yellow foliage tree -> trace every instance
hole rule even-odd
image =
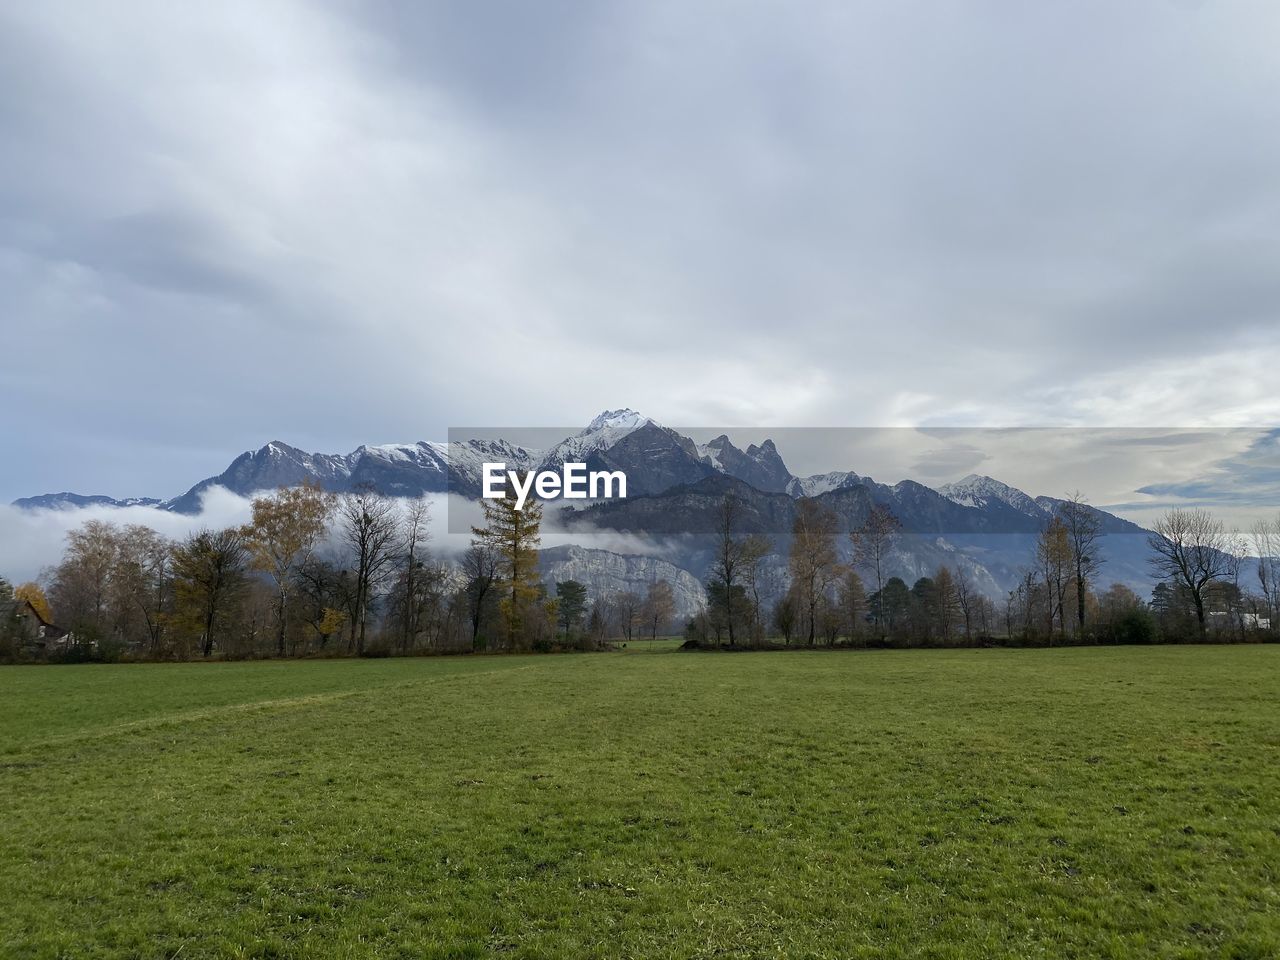
[[[19,603],[26,602],[41,620],[44,624],[52,624],[53,616],[51,608],[43,590],[35,582],[27,582],[17,587],[14,591],[14,597]]]
[[[272,577],[276,590],[277,655],[284,656],[288,605],[297,569],[305,563],[326,529],[327,521],[333,509],[333,498],[315,485],[308,483],[298,487],[280,489],[275,495],[253,500],[252,519],[244,529],[245,543],[248,549],[252,568]]]

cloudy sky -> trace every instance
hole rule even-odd
[[[52,490],[170,497],[271,438],[336,452],[367,442],[442,439],[453,424],[582,424],[604,407],[631,406],[667,423],[777,426],[1044,425],[1268,428],[1280,422],[1280,128],[1280,6],[1268,0],[1085,2],[695,2],[109,3],[0,1],[0,450],[0,500]],[[1249,456],[1247,435],[1219,456]]]

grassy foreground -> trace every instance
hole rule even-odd
[[[11,957],[1005,957],[1280,957],[1280,647],[1180,648],[833,653],[607,655],[0,669],[0,956]]]

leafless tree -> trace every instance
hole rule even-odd
[[[107,635],[112,604],[112,578],[116,568],[119,551],[119,528],[110,522],[91,520],[67,534],[67,547],[62,560],[54,570],[50,581],[49,598],[62,621],[81,636],[97,639]]]
[[[354,580],[353,621],[351,625],[352,638],[357,654],[365,649],[369,612],[375,593],[383,583],[393,567],[398,532],[397,511],[394,502],[366,488],[343,496],[339,505],[340,535],[351,552]]]
[[[767,552],[768,544],[763,538],[740,536],[742,501],[731,491],[724,496],[718,517],[716,553],[712,564],[710,577],[712,581],[723,586],[723,591],[715,591],[724,606],[723,616],[727,629],[730,647],[736,643],[735,622],[738,618],[734,605],[739,593],[745,593],[745,580],[750,569],[754,567]]]
[[[1253,551],[1257,559],[1257,575],[1264,604],[1273,629],[1277,628],[1277,618],[1280,613],[1280,515],[1272,520],[1259,520],[1253,527],[1251,533]]]
[[[867,605],[865,589],[861,579],[855,569],[849,567],[843,569],[839,587],[839,605],[842,615],[844,628],[851,643],[863,642],[863,628]]]
[[[1056,623],[1062,625],[1065,635],[1065,617],[1066,593],[1071,575],[1071,546],[1066,524],[1056,515],[1047,524],[1036,542],[1036,559],[1042,579],[1047,600],[1044,612],[1049,641],[1052,645]]]
[[[475,647],[488,604],[492,602],[499,582],[501,559],[499,551],[493,545],[483,542],[472,544],[463,554],[460,562],[462,573],[466,580],[465,590],[470,620],[472,646]]]
[[[955,598],[961,612],[964,624],[965,643],[972,643],[974,621],[975,617],[980,617],[982,596],[977,591],[971,581],[961,568],[957,566],[953,575],[953,579]]]
[[[797,588],[802,611],[807,618],[808,644],[813,645],[819,625],[818,612],[838,571],[838,561],[835,543],[837,520],[836,515],[816,500],[804,497],[798,503],[789,560],[793,586]]]
[[[883,597],[884,579],[884,568],[900,528],[900,523],[888,507],[874,504],[861,526],[849,533],[853,551],[854,563],[870,570],[874,576],[877,596]],[[873,613],[879,640],[884,640],[884,632],[880,610],[881,604],[877,604]]]
[[[641,618],[644,599],[640,594],[634,591],[622,591],[615,595],[614,601],[622,634],[628,642],[632,640],[635,627]]]
[[[764,634],[764,619],[762,615],[763,594],[766,586],[762,581],[768,576],[762,572],[762,561],[771,552],[773,545],[770,539],[762,535],[751,535],[744,538],[741,544],[741,565],[743,586],[750,605],[750,630],[753,643],[758,645]]]
[[[655,639],[659,629],[668,626],[675,613],[674,594],[670,583],[665,580],[655,580],[649,585],[644,603],[644,620],[650,631],[651,639]]]
[[[425,497],[406,501],[400,521],[400,550],[403,557],[401,627],[401,650],[408,651],[419,630],[419,588],[426,544],[429,539],[429,528],[430,503]]]
[[[126,527],[119,539],[116,573],[113,579],[113,588],[118,594],[120,608],[133,610],[141,618],[147,638],[147,645],[153,655],[159,652],[164,631],[167,613],[171,608],[172,578],[171,566],[173,543],[145,525],[134,524]]]
[[[220,628],[229,617],[238,595],[245,585],[245,570],[250,557],[241,529],[225,529],[214,532],[204,530],[193,534],[174,549],[173,566],[179,616],[199,630],[202,653],[207,658],[214,649]]]
[[[1231,540],[1221,522],[1206,511],[1198,508],[1173,508],[1157,521],[1148,542],[1154,554],[1150,561],[1153,568],[1163,579],[1172,580],[1186,589],[1194,605],[1201,639],[1205,636],[1207,619],[1206,592],[1217,580],[1231,573]]]
[[[1085,633],[1086,599],[1102,561],[1098,541],[1101,535],[1100,514],[1085,502],[1078,491],[1059,506],[1058,514],[1066,529],[1076,587],[1077,624],[1080,634]]]

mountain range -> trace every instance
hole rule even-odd
[[[842,531],[856,528],[875,504],[890,508],[902,526],[895,564],[901,575],[930,572],[945,561],[961,567],[991,594],[1007,591],[1028,559],[1035,536],[1063,502],[1054,498],[1031,495],[990,477],[974,475],[934,488],[908,479],[890,486],[846,470],[803,477],[792,474],[772,440],[740,449],[725,434],[701,444],[628,408],[602,412],[586,428],[540,451],[497,439],[361,446],[347,454],[310,453],[277,440],[240,455],[221,474],[201,480],[184,493],[168,500],[53,494],[20,499],[14,505],[27,509],[71,509],[89,506],[148,506],[183,514],[198,514],[204,494],[216,486],[244,496],[311,481],[334,493],[368,486],[386,495],[406,497],[448,492],[474,500],[480,496],[482,463],[500,461],[519,469],[557,469],[565,462],[584,462],[589,470],[623,470],[628,478],[628,498],[558,510],[559,523],[578,534],[609,531],[665,538],[668,560],[697,579],[704,575],[709,561],[708,543],[726,492],[733,492],[741,501],[740,530],[779,536],[778,558],[782,558],[799,497],[815,497],[836,513]],[[1094,510],[1111,548],[1110,578],[1137,585],[1146,585],[1145,529],[1104,511]],[[589,551],[574,562],[581,569],[592,557],[604,571],[603,551]]]
[[[184,514],[198,514],[202,496],[215,485],[244,496],[311,481],[334,493],[367,486],[389,496],[418,496],[449,491],[472,499],[480,496],[482,463],[502,461],[518,469],[556,469],[565,462],[584,462],[590,470],[624,470],[631,497],[663,495],[711,478],[730,477],[761,493],[797,497],[848,494],[891,506],[907,526],[995,532],[1035,532],[1062,502],[1051,497],[1034,497],[992,478],[974,475],[933,489],[908,479],[890,487],[847,470],[802,477],[791,474],[772,439],[740,449],[724,434],[702,445],[627,408],[600,413],[585,429],[544,451],[532,450],[499,439],[361,446],[347,454],[310,453],[278,440],[239,455],[221,474],[201,480],[184,493],[169,499],[138,497],[125,499],[63,492],[18,499],[13,505],[27,509],[103,506],[149,506]],[[1143,532],[1135,525],[1099,510],[1107,532]]]

